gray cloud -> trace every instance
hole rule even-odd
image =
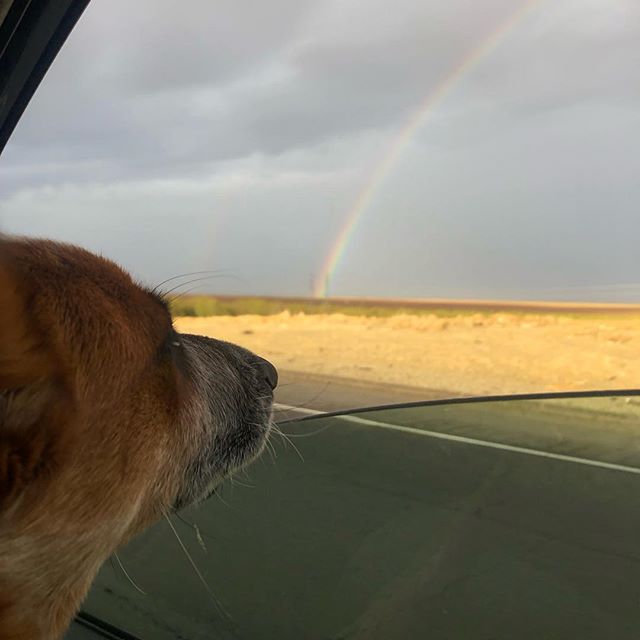
[[[494,35],[518,7],[512,0],[429,2],[373,0],[279,0],[267,3],[190,1],[188,13],[167,0],[94,0],[33,100],[2,159],[0,222],[7,229],[67,238],[116,256],[150,282],[178,272],[220,266],[241,270],[244,280],[216,284],[217,289],[264,292],[306,293],[347,213],[407,118],[438,85]],[[634,209],[639,197],[636,176],[640,89],[634,78],[640,65],[640,5],[634,0],[565,0],[537,3],[440,101],[373,197],[334,279],[335,292],[400,295],[535,295],[563,295],[573,287],[584,298],[584,286],[611,283],[637,282],[640,263],[633,241],[639,230]],[[640,295],[639,289],[625,289],[627,298]]]
[[[12,151],[17,161],[88,160],[116,162],[123,173],[159,174],[182,165],[190,172],[194,164],[241,157],[254,152],[278,153],[369,128],[397,126],[428,92],[514,11],[511,0],[485,2],[480,12],[463,0],[442,4],[401,2],[394,5],[397,18],[390,20],[387,2],[349,3],[310,3],[285,0],[279,3],[191,3],[189,12],[176,11],[174,3],[145,1],[132,11],[121,2],[93,5],[61,57],[20,128]],[[567,2],[559,8],[544,2],[514,30],[480,68],[461,84],[459,100],[451,97],[450,104],[468,106],[477,101],[502,109],[511,103],[530,110],[574,103],[593,96],[609,101],[638,96],[638,84],[631,80],[639,56],[633,16],[640,18],[640,8],[621,1],[608,28],[594,29],[593,23],[602,18]]]

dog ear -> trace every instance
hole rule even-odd
[[[29,483],[55,464],[60,448],[60,440],[64,435],[63,423],[70,405],[53,351],[28,309],[28,298],[22,289],[20,280],[0,256],[0,511],[25,489]]]

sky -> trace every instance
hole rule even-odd
[[[640,4],[635,0],[291,0],[190,0],[187,4],[164,0],[92,0],[34,97],[0,160],[0,231],[72,241],[113,258],[150,286],[178,274],[212,270],[216,277],[189,286],[204,292],[306,296],[319,292],[318,281],[329,296],[358,296],[640,301],[640,81]],[[362,206],[345,238],[345,224],[360,201]],[[397,140],[415,123],[400,148]]]

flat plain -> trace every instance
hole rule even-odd
[[[454,306],[408,312],[406,307],[388,308],[372,312],[364,308],[358,316],[350,305],[343,313],[333,307],[329,313],[286,310],[264,315],[245,313],[199,317],[176,316],[175,323],[179,331],[206,335],[240,344],[269,359],[282,370],[348,378],[358,380],[474,395],[539,392],[569,390],[637,388],[640,384],[640,315],[613,307],[546,307],[525,306],[495,311],[490,308]]]

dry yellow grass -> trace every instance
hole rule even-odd
[[[292,314],[285,312],[269,316],[245,315],[233,317],[176,318],[176,326],[181,331],[206,335],[240,344],[272,360],[279,368],[472,394],[495,394],[543,391],[640,387],[640,318],[628,316],[571,317],[552,314],[466,314],[447,318],[434,315],[398,315],[384,318],[351,316],[339,314],[323,315]]]

